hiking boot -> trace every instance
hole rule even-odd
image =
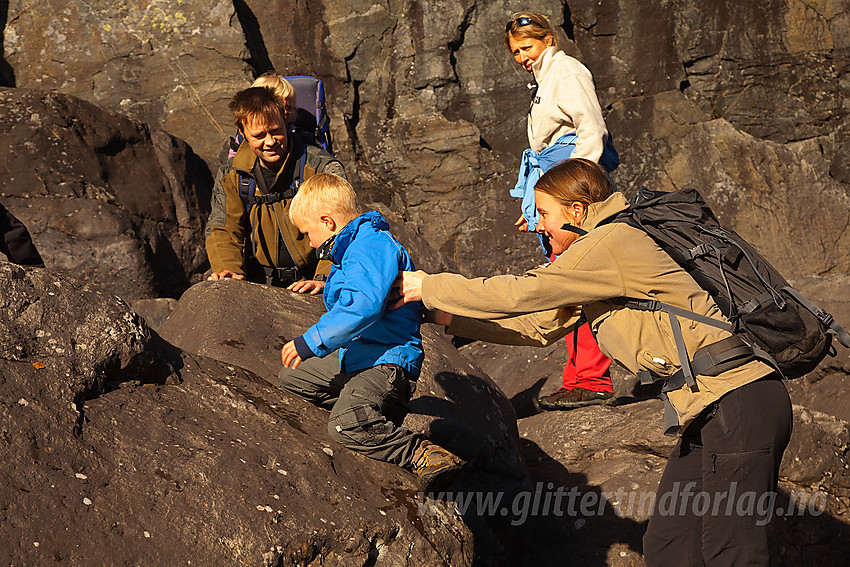
[[[565,387],[561,387],[558,391],[538,399],[538,406],[544,410],[565,410],[592,405],[597,405],[605,403],[613,398],[613,392],[603,392],[587,390],[582,388],[577,388],[569,389]]]
[[[422,441],[413,454],[412,472],[417,475],[421,491],[425,493],[440,491],[446,488],[453,480],[465,463],[462,459],[445,449],[428,441]]]

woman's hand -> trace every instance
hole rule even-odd
[[[421,301],[422,297],[422,281],[428,274],[420,270],[415,272],[407,271],[402,271],[393,284],[391,291],[391,297],[398,297],[394,300],[391,298],[390,309],[396,309],[407,303]]]
[[[527,232],[528,230],[528,223],[526,219],[525,219],[523,215],[520,215],[520,216],[516,222],[515,221],[515,226],[517,226],[519,231]]]

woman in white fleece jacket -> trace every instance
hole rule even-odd
[[[609,172],[620,163],[604,122],[591,73],[582,63],[557,48],[557,37],[544,15],[531,12],[515,13],[506,26],[505,43],[519,65],[534,76],[537,85],[532,96],[527,125],[529,148],[523,153],[518,182],[510,195],[522,199],[522,214],[515,223],[521,231],[536,231],[538,220],[533,187],[541,175],[567,158],[584,158],[601,164]],[[563,385],[555,392],[538,399],[539,408],[549,410],[567,409],[604,402],[612,397],[613,391],[609,369],[611,362],[600,350],[586,323],[567,337],[568,359],[563,372]],[[551,253],[546,237],[541,235],[541,245],[548,258]]]

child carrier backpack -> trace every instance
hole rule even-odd
[[[307,76],[284,77],[294,88],[296,95],[296,118],[290,126],[290,132],[300,132],[303,142],[320,146],[333,156],[332,141],[329,124],[330,119],[326,109],[324,89],[322,81],[318,78]],[[230,146],[227,158],[232,158],[244,140],[244,136],[241,131],[237,131],[236,135],[230,138]]]
[[[312,143],[320,146],[333,156],[332,142],[329,124],[329,118],[325,104],[325,95],[322,81],[314,77],[306,76],[283,77],[292,85],[296,92],[296,101],[297,111],[294,126],[312,137]]]
[[[670,192],[654,191],[641,187],[628,209],[614,218],[611,222],[624,222],[645,232],[714,299],[728,323],[700,315],[659,301],[619,297],[615,303],[634,309],[668,312],[683,370],[667,380],[662,392],[678,389],[685,383],[695,388],[694,374],[716,375],[754,359],[764,360],[786,378],[797,378],[815,369],[827,354],[834,356],[833,337],[845,346],[850,347],[850,335],[834,321],[832,316],[794,290],[775,268],[736,232],[722,227],[700,194],[694,188]],[[687,352],[679,323],[679,316],[733,332],[733,336],[702,348],[691,356]],[[665,430],[671,425],[669,402]],[[638,376],[643,383],[653,380],[650,376]]]

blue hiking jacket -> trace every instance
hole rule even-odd
[[[342,373],[352,372],[387,363],[402,366],[415,378],[419,376],[424,356],[420,332],[421,302],[410,303],[394,310],[387,309],[389,291],[400,271],[416,269],[406,249],[388,232],[389,225],[377,211],[369,211],[353,219],[335,236],[331,247],[332,267],[324,288],[323,297],[327,312],[294,343],[299,355],[304,360],[312,356],[324,357],[338,348]]]

